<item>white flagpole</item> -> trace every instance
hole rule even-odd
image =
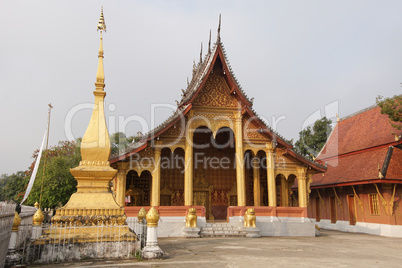
[[[41,146],[37,157],[33,171],[29,182],[23,199],[21,202],[21,204],[25,201],[29,194],[32,188],[38,169],[42,153],[46,138],[47,134],[47,127],[46,129],[43,138]]]
[[[49,105],[48,118],[47,126],[45,132],[40,149],[37,157],[33,171],[29,182],[23,199],[20,204],[22,204],[27,198],[33,186],[36,176],[39,166],[43,149],[46,140],[46,149],[47,149],[50,121],[50,112],[52,107],[50,103]],[[42,179],[41,191],[40,196],[40,203],[41,201],[42,193],[43,181],[43,177]],[[45,169],[45,165],[43,168]],[[39,206],[40,208],[40,204],[39,202]]]

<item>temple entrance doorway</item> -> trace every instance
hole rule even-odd
[[[224,127],[218,130],[214,138],[212,131],[206,127],[199,127],[194,131],[193,142],[193,157],[194,161],[193,184],[193,205],[202,205],[206,207],[206,216],[208,220],[226,220],[227,214],[227,207],[235,200],[237,200],[236,169],[235,154],[235,143],[233,131],[229,127]]]
[[[140,177],[136,171],[132,170],[126,175],[126,206],[150,206],[150,192],[152,180],[152,175],[148,170],[142,171]]]

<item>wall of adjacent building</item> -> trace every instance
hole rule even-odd
[[[381,235],[381,229],[391,226],[396,226],[391,228],[396,231],[389,232],[388,236],[399,236],[399,228],[402,237],[402,185],[396,185],[394,194],[394,188],[395,184],[377,184],[378,192],[374,184],[368,184],[364,185],[354,185],[354,192],[352,186],[335,187],[316,189],[311,190],[308,207],[308,217],[314,220],[318,226],[330,229],[378,234]],[[331,220],[331,205],[333,215]]]

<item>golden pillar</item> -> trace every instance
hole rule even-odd
[[[155,148],[154,153],[154,157],[155,165],[154,170],[152,174],[152,191],[151,202],[151,206],[159,206],[160,204],[160,171],[161,153],[161,149],[159,148]]]
[[[237,186],[237,190],[238,206],[246,206],[245,185],[245,176],[244,161],[243,138],[242,118],[241,109],[235,113],[235,132],[236,154],[236,170]]]
[[[307,169],[304,167],[297,167],[297,171],[298,177],[297,175],[298,183],[298,191],[299,207],[307,207],[307,196],[306,173]]]
[[[259,160],[258,158],[254,158],[252,161],[253,173],[253,181],[254,199],[254,206],[260,206],[261,204],[261,200],[260,173],[260,165]]]
[[[193,157],[193,132],[191,131],[189,126],[188,125],[186,132],[185,156],[185,164],[184,189],[185,187],[184,192],[185,206],[192,206],[193,204],[193,162],[194,164]]]
[[[116,200],[117,202],[120,206],[124,206],[125,204],[126,181],[126,179],[127,171],[129,163],[127,162],[118,162],[118,169],[116,185]]]
[[[269,206],[274,207],[278,206],[277,205],[276,192],[275,173],[274,152],[275,149],[273,143],[267,143],[266,146],[266,153],[267,159],[266,157],[267,169],[267,180],[268,196]]]
[[[285,177],[283,175],[281,178],[281,201],[280,206],[288,207],[288,183]]]

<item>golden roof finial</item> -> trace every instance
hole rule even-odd
[[[217,42],[220,43],[220,37],[221,23],[221,14],[219,14],[219,23],[217,33]]]
[[[336,113],[337,121],[338,123],[340,120],[338,113]]]
[[[211,52],[211,28],[210,31],[209,39],[208,48],[208,54],[212,53]]]

